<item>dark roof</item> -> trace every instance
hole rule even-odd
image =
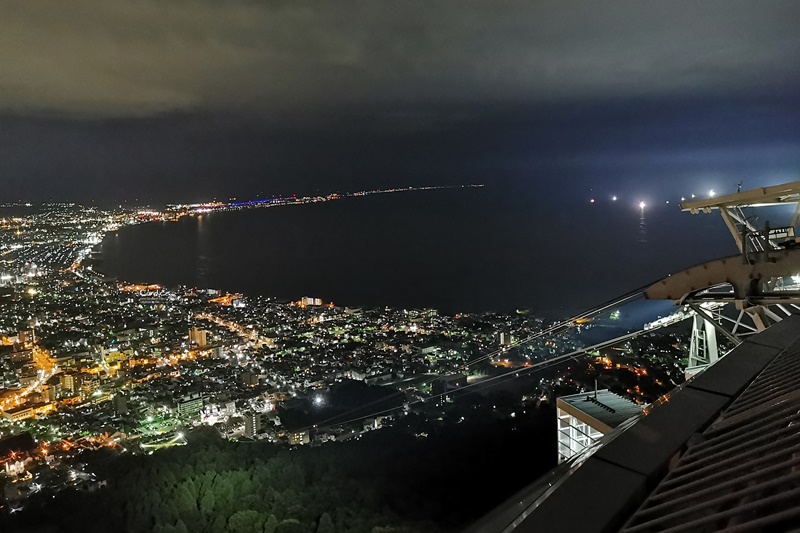
[[[800,378],[800,340],[781,352],[714,422],[690,443],[687,451],[629,521],[623,531],[628,533],[656,531],[689,524],[694,528],[712,528],[717,530],[735,526],[752,530],[779,529],[800,523],[800,476],[797,471],[800,466]]]
[[[5,413],[10,414],[15,414],[29,410],[33,408],[33,405],[29,404],[28,404],[20,406],[4,410]]]
[[[574,395],[559,397],[556,401],[565,403],[572,407],[612,428],[616,427],[626,420],[640,413],[642,406],[638,405],[630,400],[604,389]]]

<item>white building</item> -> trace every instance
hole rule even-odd
[[[623,397],[604,389],[557,398],[558,459],[560,463],[577,454],[626,420],[640,413],[643,407]]]

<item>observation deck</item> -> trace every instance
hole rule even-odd
[[[625,422],[585,450],[524,489],[468,529],[469,533],[597,532],[716,531],[739,531],[784,530],[800,523],[800,393],[800,316],[793,315],[757,334],[748,337],[739,346],[670,393]]]
[[[741,254],[711,261],[669,276],[644,290],[645,298],[671,300],[682,308],[666,318],[644,326],[645,331],[691,317],[694,321],[686,382],[602,436],[581,426],[588,447],[521,491],[466,531],[470,533],[603,532],[649,533],[663,531],[781,531],[800,526],[800,243],[794,234],[800,220],[800,181],[681,204],[681,209],[693,214],[719,211]],[[784,219],[793,206],[788,223],[774,227],[768,222],[756,225],[763,213],[756,208],[777,208]],[[734,348],[726,354],[719,353],[715,334],[722,334]],[[739,314],[734,318],[726,316],[721,309],[731,303]],[[726,321],[733,325],[730,331],[721,325]]]

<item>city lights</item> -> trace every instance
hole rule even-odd
[[[441,315],[434,309],[350,308],[338,306],[321,296],[304,296],[280,303],[272,299],[199,287],[172,287],[145,283],[118,283],[89,268],[96,257],[92,249],[105,233],[127,225],[174,221],[188,215],[189,210],[103,211],[58,206],[30,218],[20,236],[13,230],[0,235],[6,261],[0,268],[0,283],[15,296],[8,307],[11,327],[0,331],[4,386],[0,386],[0,430],[30,427],[49,432],[50,445],[19,452],[29,465],[14,457],[14,475],[22,478],[31,467],[44,464],[68,467],[53,481],[32,486],[28,493],[81,486],[93,491],[104,484],[76,458],[80,450],[106,450],[151,455],[165,449],[188,446],[187,434],[203,425],[213,426],[224,439],[262,441],[290,447],[354,438],[394,423],[395,419],[452,401],[447,392],[481,383],[486,373],[471,373],[462,348],[470,345],[487,365],[510,370],[518,378],[542,361],[541,354],[552,355],[575,345],[570,335],[549,339],[536,348],[517,341],[547,330],[544,322],[521,311],[501,318],[496,331],[476,330],[458,316]],[[400,390],[409,400],[353,424],[325,424],[326,414],[343,411],[335,391],[350,382],[372,391]],[[310,415],[313,427],[288,430],[281,418],[294,409]],[[541,382],[546,388],[558,386],[559,376]],[[592,321],[581,317],[575,323],[588,330]],[[210,210],[232,209],[230,204],[203,206]],[[487,325],[500,316],[489,312]],[[45,240],[54,244],[46,249],[38,244]]]

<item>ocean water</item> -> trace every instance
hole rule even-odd
[[[434,307],[444,312],[507,311],[525,307],[553,319],[586,309],[697,263],[736,252],[719,216],[692,216],[667,205],[641,211],[634,202],[589,202],[585,199],[489,187],[419,191],[361,197],[323,203],[208,214],[184,218],[174,223],[152,223],[128,227],[108,235],[100,246],[104,262],[100,269],[123,280],[204,287],[290,299],[312,296],[346,306]]]

